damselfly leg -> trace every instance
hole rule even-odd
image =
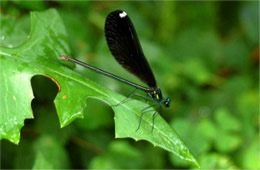
[[[112,105],[112,107],[116,107],[120,105],[128,102],[131,101],[133,97],[137,97],[145,99],[146,104],[148,100],[153,101],[155,101],[150,97],[149,97],[148,93],[147,96],[140,95],[140,94],[134,92],[138,89],[134,89],[130,94],[118,103],[114,105]]]
[[[145,107],[146,108],[142,109],[141,114],[139,121],[138,128],[137,127],[136,132],[140,129],[142,120],[145,113],[148,113],[155,110],[153,109],[149,110],[147,109],[154,108],[156,106],[160,106],[161,107],[159,103],[158,103]],[[153,126],[152,130],[153,132],[154,124],[154,120],[157,115],[158,115],[158,111],[155,111],[153,114],[153,122],[152,126]]]

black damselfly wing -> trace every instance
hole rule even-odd
[[[156,81],[153,74],[151,69],[144,55],[138,38],[134,27],[129,17],[125,12],[120,10],[117,10],[112,12],[107,16],[105,24],[105,34],[108,46],[112,54],[119,63],[126,69],[130,72],[137,76],[140,80],[147,84],[150,87],[156,87]]]

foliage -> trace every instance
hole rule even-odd
[[[259,111],[258,84],[254,81],[259,78],[258,72],[259,64],[259,2],[114,2],[79,2],[39,1],[35,2],[1,1],[1,12],[0,16],[1,28],[0,40],[1,52],[1,95],[4,100],[9,100],[9,107],[1,107],[1,122],[14,126],[7,126],[0,132],[9,131],[6,136],[1,133],[1,137],[18,143],[20,129],[22,128],[20,144],[15,146],[6,140],[1,140],[1,168],[190,168],[191,164],[180,159],[173,154],[151,145],[145,141],[134,142],[130,139],[114,139],[113,110],[115,114],[115,123],[116,137],[129,137],[148,140],[154,144],[178,154],[178,149],[184,147],[176,134],[160,116],[155,121],[156,130],[151,135],[151,115],[146,115],[140,131],[135,132],[138,122],[139,111],[147,105],[142,102],[133,100],[119,107],[111,107],[103,104],[111,105],[125,98],[114,91],[127,95],[131,92],[128,87],[100,75],[78,67],[73,72],[74,66],[61,61],[58,56],[64,53],[72,55],[91,64],[136,82],[134,77],[122,69],[111,56],[104,40],[103,27],[106,14],[115,9],[124,9],[130,16],[135,26],[145,53],[153,69],[161,89],[174,100],[171,108],[162,110],[162,116],[178,133],[188,147],[198,160],[202,168],[259,168]],[[46,9],[55,7],[58,12],[34,12],[29,19],[29,11]],[[20,113],[16,120],[11,119],[4,109],[10,109],[13,115]],[[180,141],[181,147],[172,144],[166,145],[170,141]],[[34,119],[26,119],[23,129],[23,119],[32,117],[30,103],[31,103]],[[11,80],[6,87],[2,86],[6,80]],[[81,116],[83,110],[85,119],[74,119]],[[171,134],[174,138],[170,136],[162,138],[163,134]],[[14,91],[6,93],[7,88]],[[10,55],[15,57],[2,57]],[[3,71],[8,74],[3,76]],[[44,77],[39,75],[49,75]]]

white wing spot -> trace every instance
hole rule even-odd
[[[123,18],[127,16],[127,14],[124,10],[122,13],[119,13],[120,18]]]

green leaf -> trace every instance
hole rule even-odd
[[[189,147],[193,152],[194,154],[199,156],[203,153],[207,152],[211,147],[212,139],[214,139],[214,135],[216,130],[214,124],[206,119],[203,119],[199,122],[194,122],[188,119],[182,118],[174,118],[172,122],[172,127],[173,127],[180,133],[182,138]],[[178,166],[183,168],[188,166],[187,162],[184,161],[178,158],[172,154],[170,154],[170,161],[171,161],[173,165],[178,165]]]
[[[217,153],[211,153],[209,154],[205,154],[201,156],[200,160],[201,164],[201,168],[206,169],[240,169],[231,161],[233,160],[224,155],[221,155]]]
[[[125,141],[114,141],[109,145],[108,152],[102,155],[96,157],[91,161],[90,165],[90,169],[133,169],[136,167],[140,167],[144,168],[145,158],[143,154],[140,150],[138,150],[130,145]]]
[[[244,3],[246,4],[242,7],[240,15],[240,21],[246,35],[248,36],[249,40],[256,45],[259,44],[259,7],[259,3],[256,2],[258,1],[250,1],[252,2]]]
[[[225,108],[219,108],[216,112],[214,116],[215,116],[216,121],[220,128],[221,128],[226,131],[240,131],[241,129],[240,122]]]
[[[217,138],[215,140],[216,149],[222,152],[229,152],[234,150],[238,148],[242,144],[242,140],[240,135],[233,132],[240,132],[241,130],[240,122],[234,117],[232,115],[226,108],[219,108],[214,115],[218,126],[219,127],[217,132],[214,134],[217,134]]]
[[[66,32],[62,22],[54,9],[45,12],[39,13],[35,12],[31,13],[31,31],[26,40],[23,44],[15,48],[0,48],[0,78],[1,86],[0,91],[1,95],[0,110],[1,115],[0,128],[1,139],[3,138],[8,139],[14,143],[18,143],[20,138],[20,130],[24,123],[24,119],[29,118],[33,118],[31,107],[31,102],[33,98],[30,79],[35,75],[46,75],[44,76],[54,75],[55,69],[59,64],[57,59],[60,52],[69,52],[68,46],[65,42]]]
[[[36,155],[35,160],[33,167],[33,169],[64,169],[69,167],[68,162],[68,157],[65,150],[61,144],[54,138],[50,136],[44,136],[40,138],[39,138],[35,144]]]
[[[248,169],[260,169],[259,158],[259,152],[260,148],[259,143],[259,133],[251,142],[245,149],[244,147],[244,151],[242,155],[242,162],[243,168]]]
[[[211,76],[211,75],[201,60],[193,59],[191,60],[187,60],[185,64],[184,65],[184,75],[191,79],[193,81],[197,84],[200,85],[206,83],[210,80]]]
[[[12,155],[13,156],[7,157],[9,155],[7,155],[3,152],[5,156],[6,157],[12,160],[12,162],[14,165],[13,169],[30,169],[32,168],[35,157],[35,151],[33,147],[32,146],[33,142],[29,140],[25,139],[26,140],[21,140],[19,144],[19,147],[12,147],[14,148],[14,152],[13,150]],[[1,145],[1,147],[5,147],[3,146]],[[15,157],[14,155],[15,152]],[[11,145],[13,146],[13,144]]]
[[[236,134],[228,133],[226,131],[219,129],[217,132],[217,139],[215,141],[215,146],[218,151],[223,152],[229,152],[233,151],[237,149],[241,146],[242,142],[242,140],[240,136]]]
[[[59,91],[54,101],[59,119],[61,127],[68,125],[77,118],[83,118],[83,112],[86,106],[87,98],[94,98],[103,101],[111,106],[118,103],[126,98],[97,84],[89,80],[85,77],[71,69],[72,64],[61,60],[59,55],[64,54],[69,55],[70,51],[68,44],[66,31],[61,19],[56,10],[52,9],[41,12],[31,12],[31,30],[26,41],[21,45],[16,48],[0,48],[0,58],[1,64],[0,68],[1,84],[1,94],[3,97],[0,104],[1,112],[0,129],[1,139],[4,138],[18,144],[20,137],[20,130],[24,123],[24,119],[29,118],[33,118],[31,107],[31,103],[33,96],[30,80],[34,75],[42,75],[47,77],[54,81],[58,87]],[[153,133],[152,130],[152,115],[148,114],[144,116],[140,130],[136,133],[140,117],[140,111],[149,105],[136,100],[132,101],[113,108],[115,115],[115,134],[117,138],[124,138],[129,137],[138,140],[147,140],[153,144],[173,153],[179,157],[189,162],[194,165],[199,166],[196,160],[192,155],[173,129],[167,123],[162,117],[158,116],[156,120]]]
[[[0,23],[1,27],[0,38],[0,46],[8,47],[10,48],[19,46],[22,42],[23,43],[27,36],[27,32],[28,32],[30,28],[29,26],[30,20],[29,16],[20,17],[19,19],[15,19],[15,17],[11,15],[7,15],[7,16],[0,13]]]

